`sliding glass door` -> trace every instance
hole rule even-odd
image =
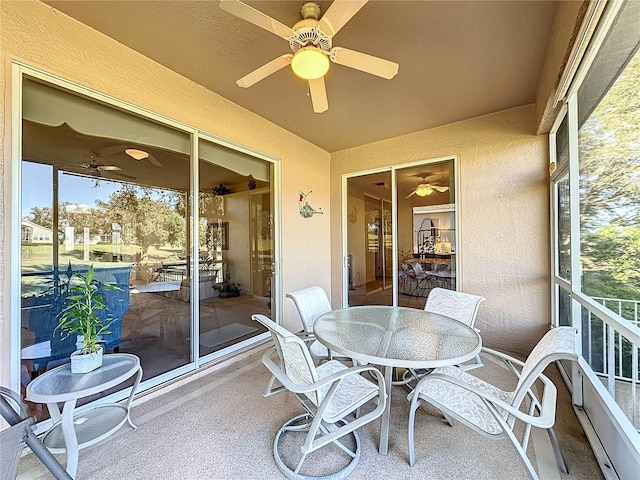
[[[250,319],[255,312],[275,316],[276,287],[273,266],[277,261],[274,229],[276,221],[274,186],[275,163],[185,126],[138,110],[130,111],[113,99],[113,105],[61,80],[49,83],[38,76],[23,76],[22,91],[21,227],[20,324],[20,382],[23,389],[34,376],[68,361],[79,340],[55,327],[67,301],[71,276],[94,268],[97,278],[118,288],[102,292],[111,324],[102,339],[107,353],[117,351],[131,353],[140,357],[144,373],[142,388],[153,386],[254,342],[265,330]],[[46,409],[33,412],[45,419]]]
[[[346,181],[346,262],[345,283],[348,293],[348,306],[374,304],[422,307],[430,290],[435,287],[456,290],[456,257],[457,247],[455,191],[455,166],[453,158],[404,166],[398,166],[381,172],[349,175]],[[391,185],[395,184],[395,197]]]

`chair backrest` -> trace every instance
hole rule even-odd
[[[425,303],[424,310],[430,312],[443,315],[455,319],[473,328],[480,303],[486,298],[479,296],[436,287],[431,290]]]
[[[427,274],[426,273],[422,266],[419,262],[412,262],[410,265],[413,270],[414,274],[418,276]]]
[[[291,381],[299,385],[309,385],[316,382],[319,378],[313,361],[307,346],[301,338],[274,322],[264,315],[258,314],[254,314],[252,319],[264,325],[270,332],[281,360],[284,372]],[[320,392],[311,392],[305,394],[317,405],[321,404]]]
[[[569,360],[576,360],[577,356],[575,346],[575,330],[570,326],[553,328],[546,333],[530,353],[520,373],[520,377],[514,394],[513,405],[518,406],[535,381],[539,376],[551,362],[564,359]]]
[[[302,322],[305,332],[310,333],[312,332],[314,321],[320,316],[331,311],[332,309],[330,302],[324,290],[318,286],[313,286],[307,288],[288,293],[285,295],[293,300]]]

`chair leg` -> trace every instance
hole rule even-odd
[[[568,470],[562,453],[558,442],[557,437],[553,428],[549,428],[547,431],[553,448],[556,461],[558,466],[564,474],[568,474]]]
[[[440,411],[448,425],[452,427],[454,426],[454,421],[451,417],[441,410]]]
[[[502,425],[503,430],[507,435],[509,439],[518,453],[520,457],[532,480],[540,480],[531,462],[526,453],[523,449],[518,439],[510,428],[506,425]]]
[[[415,417],[416,410],[418,409],[422,402],[415,395],[411,402],[410,407],[409,419],[408,428],[408,439],[409,461],[410,466],[414,466],[415,462],[415,448],[414,439]]]
[[[280,471],[290,480],[336,480],[343,479],[349,475],[355,468],[359,461],[361,450],[361,445],[359,437],[356,431],[350,431],[347,435],[352,435],[356,450],[352,451],[347,447],[337,438],[330,442],[337,446],[347,454],[351,459],[347,465],[337,472],[320,477],[309,476],[301,472],[303,465],[309,454],[318,449],[314,448],[307,448],[316,436],[319,429],[326,434],[328,430],[321,424],[314,425],[314,418],[308,413],[304,413],[293,418],[285,423],[276,434],[274,441],[273,453],[276,464]],[[280,438],[289,431],[300,432],[308,431],[305,443],[300,449],[301,457],[295,466],[295,469],[284,463],[280,450]],[[347,424],[343,421],[339,421],[344,425]]]
[[[272,391],[273,385],[276,379],[275,375],[272,375],[269,381],[263,396],[268,396],[272,394]]]
[[[476,356],[473,363],[457,365],[459,366],[457,367],[463,370],[466,371],[478,368],[485,366],[484,365],[481,360],[480,355],[476,355]]]
[[[276,380],[276,376],[272,375],[271,379],[270,379],[263,395],[265,397],[271,396],[271,395],[285,391],[286,389],[282,386],[275,388],[273,386]]]

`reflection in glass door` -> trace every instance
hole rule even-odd
[[[79,340],[56,329],[57,320],[67,300],[71,276],[94,267],[97,279],[117,286],[103,292],[111,330],[102,337],[107,353],[117,351],[135,354],[140,358],[144,374],[142,388],[152,387],[197,367],[199,357],[224,355],[255,340],[265,329],[251,320],[251,313],[270,314],[273,304],[274,224],[273,163],[212,141],[198,140],[198,164],[193,168],[191,156],[197,133],[190,128],[138,111],[132,112],[115,100],[112,105],[94,99],[89,92],[55,78],[56,85],[24,75],[22,92],[21,231],[21,267],[20,378],[22,391],[34,376],[68,361]],[[29,411],[40,420],[48,417],[48,410],[29,404]],[[192,176],[198,176],[198,188],[192,186]],[[190,214],[199,208],[197,220]],[[130,386],[122,383],[116,390]]]
[[[271,191],[265,188],[258,191],[250,192],[250,209],[251,269],[252,278],[251,287],[253,295],[271,301],[273,268],[272,211]]]
[[[118,351],[136,354],[141,360],[145,380],[191,363],[191,351],[188,339],[190,323],[188,249],[189,241],[186,200],[190,185],[190,135],[180,130],[95,101],[90,98],[25,77],[23,88],[21,191],[21,347],[22,387],[26,385],[33,376],[67,362],[79,341],[75,335],[67,336],[56,327],[60,313],[67,303],[71,276],[85,273],[93,265],[97,280],[115,285],[117,290],[105,289],[101,292],[107,308],[103,313],[109,331],[102,338],[106,352]],[[46,409],[32,412],[40,419],[47,416]]]
[[[396,175],[398,186],[398,272],[398,305],[422,308],[431,290],[436,287],[456,290],[456,221],[454,160],[446,160],[396,169]]]
[[[391,172],[383,172],[350,178],[347,182],[348,214],[347,238],[348,244],[348,297],[349,305],[389,305],[393,304],[392,289],[392,273],[393,265],[392,256],[393,236],[392,231],[391,192],[390,188],[391,180]]]
[[[199,248],[200,255],[199,278],[199,356],[204,357],[250,339],[266,331],[263,327],[252,320],[251,315],[259,312],[269,316],[272,303],[273,224],[272,220],[273,172],[272,164],[217,143],[201,138],[199,142],[199,179],[200,189]]]

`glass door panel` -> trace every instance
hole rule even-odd
[[[204,139],[199,140],[199,181],[200,185],[199,226],[199,248],[200,254],[199,277],[199,355],[203,357],[233,346],[267,330],[251,319],[251,314],[260,313],[270,316],[272,301],[273,251],[273,168],[271,163]]]
[[[21,271],[21,338],[22,384],[26,385],[32,376],[66,362],[78,341],[75,336],[67,336],[56,327],[58,318],[67,301],[69,280],[72,275],[86,272],[92,264],[98,280],[116,285],[118,290],[102,292],[112,324],[103,338],[105,350],[133,353],[140,357],[145,380],[191,362],[189,342],[189,241],[186,200],[190,185],[190,136],[186,133],[39,81],[25,78],[23,88]],[[40,419],[48,416],[46,409],[34,412]]]
[[[347,203],[348,219],[347,236],[348,250],[347,254],[348,264],[348,301],[350,306],[359,305],[393,305],[392,287],[392,247],[393,243],[391,205],[391,172],[381,172],[347,179]]]
[[[437,287],[456,290],[456,274],[455,185],[453,160],[396,169],[398,198],[397,204],[398,226],[398,305],[422,308],[431,289]]]

